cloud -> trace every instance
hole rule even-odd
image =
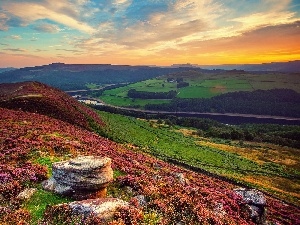
[[[122,5],[127,4],[127,5],[131,3],[131,0],[113,0],[113,4],[118,5]]]
[[[44,52],[48,50],[36,49],[35,52]]]
[[[9,19],[9,17],[4,13],[0,12],[0,31],[4,31],[8,30],[8,27],[7,22]]]
[[[298,45],[300,38],[300,21],[291,24],[287,24],[263,27],[259,29],[247,32],[242,35],[219,39],[189,42],[181,45],[181,49],[183,49],[197,60],[201,59],[205,60],[205,57],[210,58],[213,56],[217,63],[226,63],[226,60],[236,60],[238,64],[242,59],[244,63],[254,63],[265,59],[265,62],[269,62],[271,56],[273,61],[292,59],[290,58],[296,59],[300,57],[300,51]],[[172,51],[170,48],[163,53],[166,54]]]
[[[120,29],[112,31],[112,28],[108,31],[100,29],[97,35],[94,36],[95,38],[100,37],[104,38],[106,42],[113,43],[132,48],[137,48],[153,46],[161,42],[175,42],[184,37],[195,35],[206,30],[210,27],[210,22],[217,18],[220,10],[222,11],[221,5],[215,3],[211,0],[200,1],[184,0],[179,0],[173,4],[171,1],[164,7],[160,5],[156,7],[161,10],[154,11],[149,10],[146,18],[142,20],[128,22],[124,19],[122,23],[118,28]],[[136,13],[138,13],[142,3],[138,5],[132,6],[131,11],[137,10]],[[159,11],[164,9],[168,11]],[[120,3],[125,3],[122,0]]]
[[[34,37],[33,37],[29,40],[33,42],[38,40],[38,38]]]
[[[93,33],[95,30],[91,26],[86,23],[82,22],[80,17],[81,13],[80,8],[66,0],[58,1],[49,1],[51,0],[38,1],[21,2],[13,0],[9,2],[3,3],[2,8],[7,12],[12,15],[16,18],[20,18],[23,25],[28,25],[28,24],[38,20],[48,19],[64,25],[71,28],[87,33]],[[9,26],[8,21],[3,21],[6,22],[6,27]]]
[[[236,22],[236,27],[239,27],[241,31],[245,31],[249,30],[258,29],[262,27],[293,23],[300,19],[296,17],[296,13],[289,11],[289,6],[292,1],[290,0],[265,0],[258,5],[253,12],[238,17],[232,18],[228,21],[232,22]]]
[[[56,50],[70,52],[75,53],[79,53],[83,51],[79,50],[71,49],[56,49]]]
[[[2,50],[4,50],[14,52],[26,52],[26,50],[21,48],[6,48]]]
[[[36,26],[33,29],[39,32],[50,33],[56,33],[60,31],[60,29],[57,25],[49,24],[40,24]]]
[[[12,35],[8,37],[15,40],[19,40],[23,38],[19,35]]]
[[[257,13],[233,19],[230,21],[241,23],[243,30],[248,30],[267,26],[285,24],[294,22],[298,20],[299,19],[295,18],[295,13],[293,12],[270,12],[268,13]]]
[[[64,53],[67,55],[88,54],[89,59],[94,60],[93,57],[111,57],[111,59],[127,59],[136,60],[142,57],[170,58],[180,60],[190,55],[191,57],[213,56],[211,51],[215,51],[220,59],[223,54],[228,56],[228,52],[239,53],[254,52],[254,49],[264,55],[268,51],[272,54],[278,54],[271,49],[279,48],[278,52],[285,54],[290,51],[291,46],[284,42],[294,43],[294,37],[291,29],[287,29],[287,26],[299,20],[299,15],[291,0],[266,0],[262,1],[232,0],[225,1],[217,0],[113,0],[61,0],[57,1],[49,0],[6,0],[0,2],[0,30],[6,31],[11,27],[26,26],[39,32],[54,33],[60,32],[62,39],[50,43],[48,54]],[[25,36],[26,31],[22,36],[27,40],[38,35]],[[275,32],[288,32],[288,36],[284,37],[285,33],[280,35]],[[75,30],[82,32],[79,36]],[[294,28],[294,32],[298,33],[298,29]],[[31,44],[39,45],[39,41]],[[268,32],[274,36],[273,40]]]

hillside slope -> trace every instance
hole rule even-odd
[[[1,101],[15,109],[0,108],[0,224],[36,224],[41,221],[47,205],[48,215],[48,220],[41,224],[51,224],[51,205],[71,200],[61,199],[41,189],[40,182],[51,175],[51,166],[53,162],[65,160],[80,155],[87,155],[106,156],[111,158],[115,175],[115,179],[108,189],[109,196],[121,198],[126,201],[130,201],[131,207],[128,211],[122,212],[113,224],[245,224],[254,224],[245,210],[244,204],[233,190],[236,186],[227,182],[201,173],[197,173],[177,167],[140,152],[128,149],[88,130],[83,126],[75,126],[69,123],[70,113],[61,114],[59,119],[54,118],[58,112],[52,111],[46,115],[36,113],[37,108],[42,112],[46,112],[57,104],[57,109],[67,109],[71,106],[78,107],[72,100],[52,102],[65,95],[39,83],[26,83],[22,85],[16,84],[15,89],[1,88]],[[267,196],[267,219],[274,224],[299,224],[300,209],[296,207]],[[23,202],[16,198],[21,191],[35,186],[38,190],[33,199]],[[147,199],[147,204],[139,208],[135,207],[137,203],[132,197],[142,195]],[[90,112],[83,104],[80,110]],[[62,220],[63,224],[69,224]],[[58,215],[54,213],[53,218]]]
[[[80,103],[79,102],[63,92],[59,90],[38,82],[24,82],[20,83],[14,83],[0,84],[0,107],[11,109],[14,109],[31,112],[45,115],[65,121],[91,130],[91,126],[90,121],[93,120],[100,125],[103,124],[101,120],[95,112]]]
[[[135,195],[145,195],[149,200],[148,206],[142,210],[145,215],[150,209],[158,212],[159,220],[167,222],[161,224],[172,224],[181,220],[185,224],[204,224],[212,222],[216,224],[252,224],[248,216],[243,213],[242,208],[238,203],[238,199],[233,190],[235,186],[226,182],[201,174],[185,170],[143,154],[131,151],[84,129],[76,127],[61,121],[41,115],[31,113],[0,108],[0,128],[1,132],[0,141],[0,160],[1,174],[0,191],[5,200],[6,210],[17,215],[20,211],[15,211],[16,207],[25,211],[21,205],[15,205],[15,196],[26,187],[33,187],[47,176],[47,169],[40,164],[51,166],[51,162],[81,155],[98,155],[111,157],[113,161],[113,169],[123,174],[115,180],[114,186],[118,188],[124,198],[124,187],[131,187]],[[300,209],[283,203],[275,199],[268,197],[268,220],[282,224],[298,224],[300,213]],[[181,174],[188,179],[188,182],[182,182],[176,178],[176,174]],[[218,214],[216,207],[222,203],[222,213]],[[132,221],[138,219],[131,215]],[[181,211],[185,207],[185,214]]]

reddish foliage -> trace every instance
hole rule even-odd
[[[30,223],[30,218],[31,220],[30,214],[29,212],[23,209],[16,210],[12,210],[8,208],[0,206],[0,223],[3,225],[29,225]]]
[[[0,107],[12,109],[19,109],[30,112],[46,115],[89,129],[91,129],[89,122],[89,118],[95,121],[100,125],[104,125],[98,115],[91,109],[85,106],[65,93],[59,90],[38,82],[24,82],[20,83],[0,84]]]
[[[113,168],[123,171],[127,175],[119,177],[117,181],[124,186],[130,186],[136,194],[145,195],[149,200],[147,208],[155,210],[161,215],[161,224],[175,224],[180,221],[185,224],[253,224],[240,206],[238,197],[232,190],[236,187],[226,182],[198,173],[193,172],[174,166],[150,156],[132,151],[86,130],[55,119],[40,115],[34,115],[30,113],[5,109],[0,109],[0,163],[2,164],[0,178],[11,191],[10,185],[20,190],[23,181],[40,180],[45,176],[42,168],[22,160],[25,155],[33,151],[47,151],[51,154],[71,153],[75,155],[97,155],[110,157],[113,161]],[[282,224],[299,224],[300,212],[299,208],[286,204],[272,198],[268,198],[268,220]],[[118,221],[111,224],[121,224],[136,223],[141,220],[142,214],[141,210],[133,211],[129,208],[121,211],[118,217]],[[175,174],[182,173],[189,182],[182,182]],[[24,176],[20,176],[20,169],[23,169]]]

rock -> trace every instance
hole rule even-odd
[[[72,210],[75,214],[80,214],[85,216],[86,217],[92,214],[102,220],[108,220],[112,218],[119,207],[124,207],[128,206],[128,203],[122,200],[114,198],[99,198],[97,199],[90,199],[81,201],[77,201],[69,203],[69,205]]]
[[[18,194],[16,198],[19,200],[27,200],[31,198],[37,190],[36,188],[27,188],[25,189],[21,192]]]
[[[266,199],[263,193],[257,190],[253,189],[250,189],[240,188],[234,190],[236,194],[242,197],[242,204],[245,204],[245,210],[248,211],[251,218],[254,223],[258,224],[266,224],[266,208],[265,210],[266,203]]]
[[[180,183],[183,184],[189,184],[189,180],[185,178],[183,173],[175,173],[175,176]]]
[[[259,190],[251,189],[239,188],[234,190],[236,194],[240,195],[243,199],[244,202],[245,200],[245,203],[253,205],[265,206],[266,204],[266,200],[262,192],[258,191]]]
[[[148,202],[147,198],[143,195],[138,195],[132,198],[136,200],[137,200],[138,206],[143,207],[147,206]]]
[[[56,181],[52,176],[51,178],[50,178],[42,183],[42,185],[45,190],[52,191],[59,194],[64,195],[72,195],[74,192],[74,190],[69,186],[62,185]]]
[[[129,193],[131,196],[134,192],[133,189],[129,186],[125,186],[124,189],[128,195]]]
[[[154,163],[153,166],[153,168],[157,170],[161,170],[162,168],[162,166],[157,163]]]
[[[63,195],[70,196],[78,200],[90,198],[105,197],[106,195],[106,188],[113,179],[113,171],[111,168],[111,158],[92,156],[83,156],[67,161],[54,163],[52,167],[53,175],[50,179],[42,183],[44,189],[50,191]]]
[[[152,176],[153,179],[157,181],[161,179],[163,177],[161,176],[156,174]]]

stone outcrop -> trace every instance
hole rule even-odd
[[[72,202],[68,204],[74,213],[75,214],[83,215],[85,217],[92,215],[97,217],[101,220],[105,221],[110,219],[112,218],[119,207],[124,207],[128,206],[128,203],[122,200],[114,198],[99,198],[97,199],[91,199],[79,201]]]
[[[234,190],[237,195],[241,196],[242,200],[242,204],[246,205],[245,206],[245,209],[248,211],[251,218],[254,223],[258,224],[266,224],[266,208],[265,210],[266,204],[266,199],[263,193],[257,190],[253,189],[250,189],[240,188]]]
[[[111,167],[111,158],[92,156],[82,156],[68,161],[58,162],[53,164],[52,169],[53,174],[51,178],[43,182],[43,187],[45,190],[52,191],[58,194],[69,196],[75,199],[79,200],[91,198],[104,197],[106,196],[106,188],[113,179],[113,171]]]

